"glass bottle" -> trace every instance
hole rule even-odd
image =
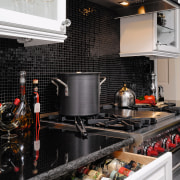
[[[30,128],[33,122],[32,114],[29,106],[26,100],[25,93],[26,74],[26,72],[24,71],[20,71],[20,97],[21,95],[20,99],[21,101],[19,106],[16,112],[15,118],[19,121],[19,129],[23,130],[27,128]]]
[[[11,123],[11,122],[14,117],[16,110],[18,107],[20,103],[20,99],[18,98],[17,97],[14,101],[14,103],[10,107],[5,109],[5,110],[2,114],[2,120],[4,124],[8,124]]]
[[[40,107],[39,99],[38,86],[38,79],[34,79],[33,82],[33,92],[32,92],[30,105],[32,114],[33,114],[33,122],[35,123],[39,123],[39,119]]]

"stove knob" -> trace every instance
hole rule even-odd
[[[179,144],[180,142],[180,136],[177,134],[173,134],[172,137],[172,142],[175,144]]]
[[[176,135],[175,140],[175,142],[180,143],[180,136],[178,135]]]
[[[153,147],[155,151],[160,152],[164,152],[166,150],[160,146],[160,143],[156,142],[152,144]]]
[[[146,146],[144,150],[145,150],[145,154],[148,156],[158,156],[158,152],[152,149],[154,148],[151,146]]]
[[[166,145],[167,149],[171,148],[175,148],[176,146],[176,144],[173,144],[171,140],[168,138],[166,142]]]
[[[180,127],[177,129],[180,134]]]

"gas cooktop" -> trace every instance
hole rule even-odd
[[[86,134],[86,129],[85,131],[84,125],[88,126],[101,127],[108,129],[113,129],[122,130],[130,132],[136,131],[135,130],[143,128],[164,120],[168,119],[175,116],[175,113],[162,112],[158,111],[142,110],[135,109],[137,110],[131,109],[122,109],[115,107],[111,106],[107,106],[111,108],[106,107],[101,109],[101,113],[98,114],[94,116],[78,117],[74,117],[58,116],[56,117],[58,122],[72,124],[76,125],[80,132]]]
[[[50,116],[44,120],[48,121],[55,121],[55,122],[68,124],[75,125],[81,134],[85,137],[87,137],[88,132],[87,134],[86,128],[89,127],[96,127],[100,128],[107,129],[121,130],[125,132],[140,132],[144,133],[148,126],[148,131],[151,130],[153,124],[157,124],[163,122],[172,118],[174,121],[174,118],[180,114],[180,107],[176,107],[174,103],[164,103],[162,104],[157,106],[141,105],[136,105],[132,107],[125,108],[121,108],[117,107],[112,104],[109,104],[101,106],[100,113],[96,115],[92,116],[83,116],[85,117],[79,116],[80,117],[71,116],[69,117],[61,115],[60,114],[53,118]]]

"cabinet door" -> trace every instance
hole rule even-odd
[[[135,173],[127,178],[125,179],[128,180],[162,180],[172,180],[172,153],[170,152],[168,152],[166,153],[155,160],[144,167],[140,170]]]
[[[9,25],[15,27],[28,27],[28,29],[43,29],[43,30],[48,32],[55,31],[61,32],[61,34],[65,34],[65,29],[61,27],[62,21],[66,20],[66,0],[7,0],[3,1],[0,1],[0,21],[2,24]]]
[[[125,54],[136,53],[136,54],[141,53],[142,55],[147,52],[151,52],[153,48],[153,14],[151,13],[148,14],[135,16],[121,18],[120,21],[120,53],[121,55]]]
[[[179,53],[179,10],[177,9],[172,9],[174,10],[170,10],[154,13],[154,17],[155,27],[158,27],[154,30],[156,31],[155,42],[155,47],[153,47],[159,51],[175,52]]]
[[[165,58],[163,59],[158,59],[157,62],[157,75],[158,85],[159,85],[163,86],[164,90],[164,96],[165,100],[176,100],[176,106],[180,106],[179,102],[180,98],[180,83],[179,79],[180,75],[180,58],[174,58],[176,59],[170,58],[172,59]]]

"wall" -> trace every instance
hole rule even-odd
[[[168,100],[179,101],[175,103],[179,106],[180,104],[180,95],[179,91],[180,87],[180,83],[179,79],[180,75],[180,58],[172,59],[174,58],[166,58],[162,59],[158,59],[157,64],[158,64],[157,68],[158,72],[158,85],[162,85],[164,89],[164,99],[166,100]]]
[[[90,72],[101,72],[103,76],[107,76],[107,81],[102,85],[101,102],[102,104],[109,103],[114,101],[114,95],[117,90],[122,87],[124,81],[125,83],[135,91],[137,96],[151,93],[150,92],[151,77],[150,73],[153,69],[153,61],[150,61],[148,58],[144,57],[120,58],[118,54],[120,49],[119,44],[119,20],[115,20],[116,14],[109,10],[98,5],[89,2],[85,0],[67,0],[67,18],[71,19],[72,24],[67,31],[68,39],[63,43],[54,44],[32,47],[25,48],[14,40],[0,38],[0,45],[0,102],[13,101],[19,94],[19,71],[24,70],[27,72],[27,77],[26,92],[28,103],[32,88],[32,80],[35,78],[39,79],[39,87],[41,106],[41,112],[47,112],[56,111],[55,106],[56,98],[55,93],[56,91],[54,86],[50,82],[52,77],[56,77],[59,72],[73,72],[77,71]],[[90,13],[85,13],[85,9],[89,9]]]

